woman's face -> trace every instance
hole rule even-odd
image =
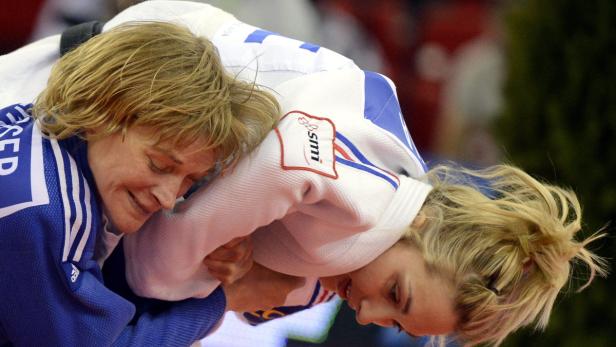
[[[172,209],[177,198],[183,195],[195,181],[203,177],[216,164],[213,150],[204,151],[206,141],[194,143],[186,147],[175,148],[167,143],[156,144],[151,138],[152,130],[142,127],[129,129],[124,137],[119,133],[99,139],[88,140],[88,161],[103,203],[104,212],[118,230],[124,233],[130,233],[138,230],[151,215],[161,209]]]
[[[419,250],[406,241],[400,241],[365,267],[350,273],[331,277],[321,278],[321,282],[327,289],[336,291],[341,298],[345,299],[350,307],[355,310],[357,321],[363,325],[371,323],[386,327],[397,326],[414,336],[439,335],[453,332],[456,326],[457,316],[454,309],[454,289],[451,281],[442,276],[429,272],[425,262]]]

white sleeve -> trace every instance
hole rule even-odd
[[[104,31],[124,23],[134,21],[164,21],[176,23],[184,26],[188,28],[197,35],[203,36],[211,39],[219,28],[225,23],[237,21],[234,16],[224,11],[210,5],[202,3],[183,1],[169,1],[160,0],[156,1],[145,1],[128,8],[117,15],[105,24]]]
[[[8,54],[0,56],[0,107],[8,106],[16,102],[27,103],[33,102],[38,94],[43,90],[46,85],[52,66],[59,57],[60,35],[56,35],[34,42]]]

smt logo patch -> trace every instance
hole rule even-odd
[[[335,127],[332,121],[326,118],[313,116],[301,111],[291,111],[284,116],[279,123],[276,130],[281,146],[281,165],[284,170],[305,170],[314,172],[327,177],[337,178],[337,174],[335,168],[334,148],[333,144],[335,137]]]

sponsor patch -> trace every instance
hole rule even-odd
[[[314,172],[327,177],[336,178],[338,177],[335,167],[334,145],[335,133],[335,126],[329,119],[310,115],[300,111],[291,111],[284,116],[279,123],[276,130],[281,146],[281,165],[284,170],[305,170]]]

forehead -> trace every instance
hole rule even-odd
[[[204,138],[188,143],[180,143],[170,140],[161,140],[159,141],[155,130],[145,127],[135,127],[132,132],[148,150],[158,155],[164,156],[171,160],[176,164],[185,168],[191,171],[206,171],[215,165],[216,159],[216,151],[208,145],[208,141]]]
[[[409,332],[414,335],[440,335],[454,332],[457,322],[457,314],[455,308],[455,288],[453,279],[448,275],[429,268],[418,248],[408,244],[406,257],[408,261],[402,262],[398,265],[402,272],[401,281],[410,294],[411,303],[409,312],[403,316],[400,323]]]
[[[413,285],[412,286],[413,296],[411,309],[404,319],[403,325],[407,330],[415,335],[438,335],[449,334],[455,330],[458,318],[455,308],[455,291],[452,284],[439,276],[433,275],[429,275]]]
[[[178,165],[194,168],[197,170],[201,167],[201,170],[206,171],[214,165],[216,161],[215,150],[208,147],[206,140],[200,140],[187,145],[185,144],[178,145],[167,141],[160,142],[151,146],[151,149],[156,152],[167,157]]]

